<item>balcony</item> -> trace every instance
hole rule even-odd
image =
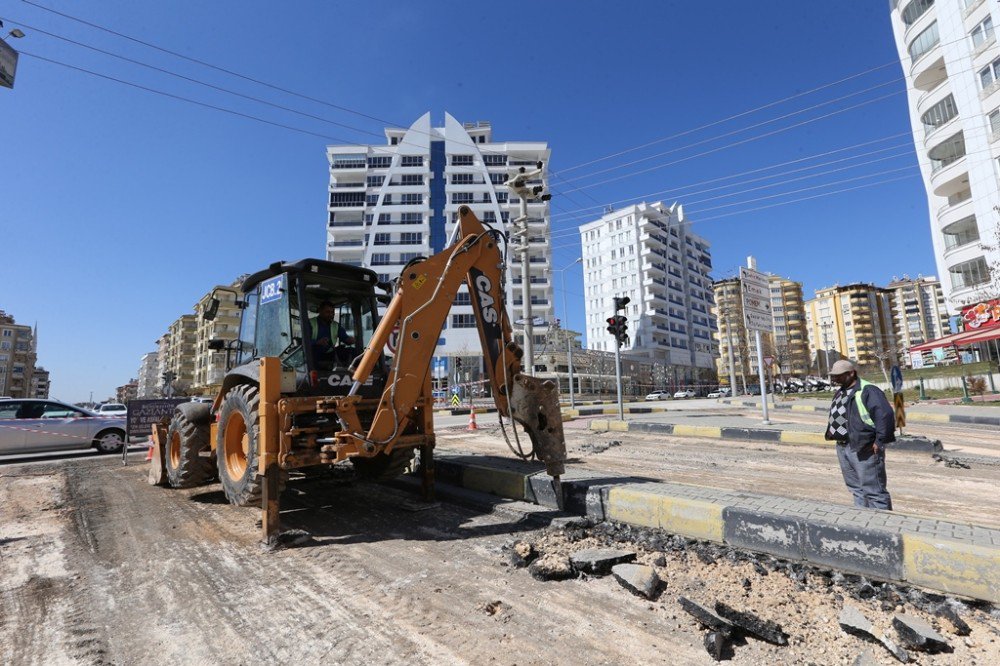
[[[948,203],[938,209],[936,216],[938,221],[939,227],[945,227],[965,218],[973,214],[973,201],[971,197],[971,191],[966,190],[951,197]]]

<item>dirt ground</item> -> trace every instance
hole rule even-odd
[[[829,447],[677,437],[629,432],[593,432],[587,429],[588,421],[583,419],[566,424],[567,451],[572,465],[594,470],[651,479],[757,492],[851,505],[851,496],[844,485],[835,451]],[[948,467],[925,453],[890,450],[887,455],[887,477],[895,511],[1000,528],[1000,514],[997,510],[996,492],[1000,484],[1000,458],[996,464],[970,465],[969,469]],[[438,429],[438,451],[507,455],[508,449],[493,418],[483,417],[479,422],[480,430],[472,434],[461,428]]]
[[[777,647],[752,639],[736,647],[730,664],[848,664],[866,648],[882,663],[894,663],[884,649],[843,633],[835,623],[843,598],[851,596],[851,581],[834,582],[814,572],[772,570],[765,575],[749,560],[699,557],[694,546],[671,551],[621,532],[576,534],[541,532],[502,506],[491,512],[444,504],[435,510],[408,511],[408,492],[354,481],[347,470],[321,479],[292,479],[282,501],[285,527],[307,529],[315,538],[302,547],[271,553],[259,549],[258,511],[226,505],[217,484],[183,492],[151,487],[145,483],[145,467],[102,458],[0,468],[0,664],[236,664],[240,663],[529,664],[712,664],[702,644],[704,632],[676,603],[680,593],[707,605],[718,598],[782,624],[791,637],[789,647]],[[585,453],[583,445],[612,439],[576,429],[569,432],[571,454],[587,466],[684,481],[845,498],[829,451],[799,447],[734,447],[711,442],[615,434],[622,443],[601,453]],[[641,561],[651,562],[663,551],[663,566],[656,566],[667,587],[655,602],[630,595],[610,577],[543,582],[508,564],[507,547],[521,539],[550,552],[563,552],[610,541],[637,549]],[[889,464],[899,503],[929,509],[946,498],[966,519],[987,522],[997,478],[979,470],[954,470],[916,455]],[[1000,664],[1000,621],[983,609],[961,608],[973,631],[964,639],[945,632],[955,650],[951,655],[919,655],[918,663]],[[503,453],[505,445],[487,432],[441,431],[440,446]],[[892,617],[878,598],[854,600],[882,630]],[[903,610],[928,618],[924,610],[887,588],[884,594]]]

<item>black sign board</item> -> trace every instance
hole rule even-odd
[[[176,405],[187,402],[191,398],[167,398],[169,399],[133,400],[128,401],[127,424],[128,437],[137,437],[150,436],[153,424],[163,421],[169,421],[172,417]]]

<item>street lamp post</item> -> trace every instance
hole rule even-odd
[[[563,332],[567,345],[568,371],[568,377],[570,401],[570,405],[571,409],[575,409],[575,395],[574,372],[572,350],[572,341],[571,336],[566,335],[569,329],[568,326],[563,326]],[[568,313],[567,298],[565,286],[565,275],[564,271],[579,263],[582,263],[582,257],[579,257],[561,269],[556,269],[560,274],[561,286],[563,298],[564,314],[564,318],[568,321]]]

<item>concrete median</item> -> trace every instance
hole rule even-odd
[[[570,513],[662,530],[671,534],[714,542],[892,582],[906,582],[930,589],[1000,603],[1000,530],[925,517],[741,491],[737,491],[570,469],[561,481],[562,508]],[[441,455],[436,458],[438,480],[510,500],[531,502],[551,509],[559,506],[555,489],[541,464],[490,456]]]

